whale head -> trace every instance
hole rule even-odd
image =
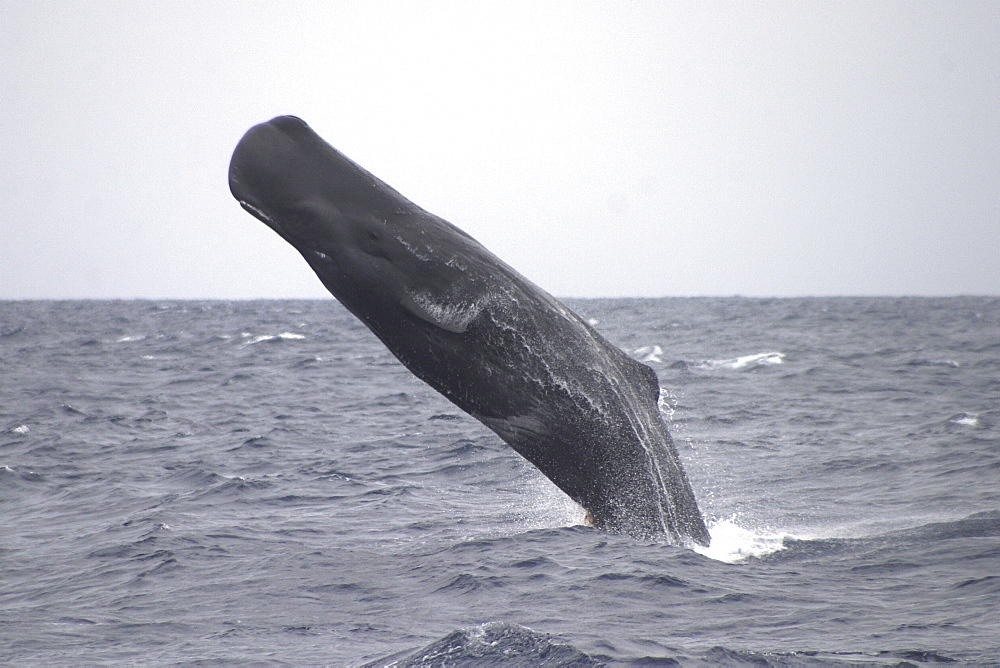
[[[335,296],[350,299],[350,294],[363,292],[366,301],[383,294],[389,299],[399,292],[402,279],[397,266],[413,253],[400,240],[399,220],[425,212],[325,142],[302,119],[283,115],[249,129],[235,148],[229,167],[229,184],[232,194],[244,209],[270,227],[299,251]]]

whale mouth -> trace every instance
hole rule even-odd
[[[250,203],[244,200],[239,200],[239,204],[252,215],[268,225],[273,226],[274,222],[272,218],[262,210]]]
[[[267,213],[264,210],[245,200],[238,200],[241,207],[246,211],[262,222],[279,235],[294,246],[298,247],[288,236],[285,230],[278,220]]]

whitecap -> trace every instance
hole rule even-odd
[[[979,416],[972,413],[965,412],[952,416],[948,421],[955,424],[976,427],[980,426]]]
[[[785,356],[783,352],[765,352],[742,356],[737,358],[721,360],[705,360],[695,366],[695,368],[710,369],[720,368],[737,369],[741,369],[753,366],[761,366],[783,364]]]
[[[773,533],[767,532],[756,532],[738,525],[733,518],[715,521],[708,526],[711,537],[710,547],[694,546],[693,549],[700,554],[714,560],[729,563],[733,563],[751,557],[759,557],[786,549],[783,541],[790,536],[784,532]]]
[[[305,335],[289,332],[283,332],[276,335],[261,335],[253,336],[248,333],[244,333],[240,336],[246,337],[250,337],[243,345],[253,345],[262,342],[280,340],[293,340],[306,339]]]
[[[650,346],[643,346],[638,348],[633,351],[633,355],[638,358],[643,362],[651,362],[662,363],[662,357],[663,351],[661,347],[657,345],[652,345]]]
[[[10,433],[26,434],[30,432],[29,426],[23,424],[16,427],[9,429]]]
[[[116,340],[117,343],[132,342],[145,340],[148,337],[145,335],[126,335],[121,337]]]

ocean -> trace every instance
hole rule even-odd
[[[0,301],[0,662],[7,664],[101,664],[552,665],[1000,665],[1000,297],[949,298],[696,298],[565,300],[612,342],[657,371],[663,391],[661,405],[714,540],[699,551],[608,534],[582,525],[583,511],[491,432],[408,373],[364,326],[334,301]]]

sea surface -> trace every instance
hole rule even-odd
[[[583,512],[492,433],[408,373],[364,326],[333,301],[0,301],[0,663],[79,664],[577,665],[1000,665],[1000,297],[952,298],[653,299],[566,300],[605,336],[657,372],[663,389],[662,406],[714,540],[706,551],[640,541],[582,526]]]

